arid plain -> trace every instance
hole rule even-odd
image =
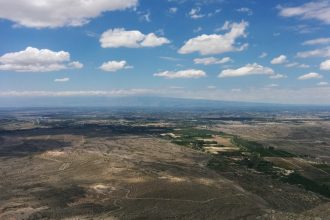
[[[215,118],[213,113],[192,113],[193,117],[184,113],[171,114],[167,113],[153,113],[145,114],[93,112],[72,112],[67,110],[60,113],[44,110],[35,110],[27,112],[1,112],[0,150],[0,219],[329,219],[330,214],[329,191],[330,176],[329,161],[329,121],[317,116],[311,118],[305,114],[294,120],[288,116],[281,118],[261,118],[222,115],[221,118]]]

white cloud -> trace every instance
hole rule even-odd
[[[297,32],[301,34],[309,34],[317,32],[321,30],[321,27],[314,24],[315,25],[307,24],[298,24],[294,25],[291,25],[286,27],[285,29],[290,30],[288,31],[293,31]]]
[[[214,13],[217,14],[221,12],[222,10],[223,9],[219,8],[215,10]]]
[[[323,76],[317,73],[313,72],[310,73],[306,74],[299,77],[297,78],[300,80],[317,79],[319,79],[323,77]]]
[[[150,11],[146,11],[148,12],[143,13],[145,12],[141,12],[140,15],[140,21],[141,21],[151,22],[151,15]]]
[[[214,29],[214,33],[215,32],[227,31],[230,30],[230,26],[231,22],[227,21],[225,21],[225,23],[220,27]]]
[[[211,17],[221,12],[223,10],[219,8],[219,9],[214,10],[213,12],[210,12],[206,15],[209,17]]]
[[[323,61],[320,65],[320,69],[323,70],[330,70],[330,60],[325,60],[327,61]]]
[[[59,79],[54,79],[54,82],[67,82],[71,79],[69,78],[57,78]]]
[[[197,19],[201,18],[205,16],[204,14],[200,14],[201,9],[199,8],[192,8],[190,12],[189,11],[189,16],[193,19]]]
[[[271,88],[274,87],[278,87],[280,85],[276,84],[270,84],[265,87]]]
[[[297,62],[292,62],[287,64],[284,66],[291,68],[292,67],[305,68],[309,68],[310,66],[306,64],[301,64]]]
[[[207,89],[213,90],[217,88],[216,86],[210,85],[211,86],[207,86]]]
[[[276,75],[274,71],[271,68],[262,66],[256,63],[252,63],[254,64],[248,64],[244,66],[237,69],[226,69],[221,72],[218,76],[219,78],[232,77],[236,77],[252,75],[267,75],[271,76]]]
[[[288,67],[296,67],[300,64],[296,62],[291,62],[293,63],[289,63],[284,66]]]
[[[194,33],[197,33],[202,31],[203,30],[202,27],[198,26],[200,27],[198,27],[194,29],[193,30]]]
[[[289,61],[285,55],[281,55],[277,57],[275,57],[275,58],[271,60],[271,64],[277,65],[278,64],[285,64],[285,67],[292,68],[292,67],[303,68],[309,68],[310,66],[306,64],[301,64],[297,62],[289,62]]]
[[[195,52],[198,52],[203,55],[217,54],[234,51],[241,51],[245,49],[249,44],[244,44],[242,45],[236,44],[236,40],[241,37],[246,37],[245,31],[249,23],[243,21],[239,23],[231,23],[227,25],[230,30],[226,33],[222,35],[218,34],[214,34],[208,35],[204,34],[188,40],[179,50],[178,52],[182,54],[187,54]]]
[[[176,7],[172,7],[170,8],[169,9],[169,13],[174,14],[178,11],[178,8]]]
[[[153,91],[149,89],[114,89],[116,90],[111,90],[107,91],[103,90],[94,90],[62,91],[1,91],[0,93],[0,97],[70,97],[74,96],[73,97],[77,96],[82,97],[87,96],[85,97],[94,96],[119,96],[132,95],[145,94],[149,94]]]
[[[310,68],[310,65],[306,64],[299,64],[298,67],[301,68]]]
[[[285,55],[281,55],[271,60],[271,64],[282,64],[286,62],[287,62],[287,57]]]
[[[254,14],[253,13],[252,9],[245,7],[243,7],[235,10],[238,12],[245,13],[250,16]]]
[[[171,42],[167,39],[163,37],[159,37],[154,34],[155,33],[151,33],[147,35],[146,35],[144,40],[141,42],[141,46],[144,47],[154,47],[161,46],[161,45],[170,43]]]
[[[105,32],[102,34],[100,39],[101,47],[106,48],[111,48],[126,47],[130,48],[149,47],[155,47],[170,43],[170,41],[164,37],[159,37],[154,34],[155,33],[150,33],[146,35],[137,30],[126,31],[125,29],[121,28],[118,28],[114,29],[110,29]]]
[[[329,83],[324,81],[320,82],[316,85],[321,86],[325,86],[329,85]]]
[[[326,44],[330,44],[330,38],[316,38],[318,39],[314,39],[303,42],[302,45],[313,45]]]
[[[73,68],[75,69],[79,69],[83,68],[83,64],[77,61],[72,61],[74,62],[70,62],[68,65]]]
[[[225,57],[220,59],[213,57],[206,57],[204,58],[198,58],[194,59],[194,63],[197,64],[209,65],[214,64],[223,64],[229,62],[230,62],[233,60],[229,57]]]
[[[276,74],[272,75],[268,78],[275,79],[280,79],[287,78],[287,76],[282,74]]]
[[[1,0],[0,14],[0,18],[7,19],[16,23],[16,25],[35,28],[45,28],[49,27],[51,28],[67,26],[81,26],[89,22],[93,18],[100,16],[103,12],[128,9],[137,6],[139,0],[87,0],[89,1],[75,0],[68,1],[66,0],[53,0],[49,1],[45,0],[17,0],[13,1]]]
[[[180,58],[172,57],[164,56],[160,56],[159,58],[164,60],[173,61],[182,61],[182,59]]]
[[[0,70],[6,71],[27,72],[44,72],[57,71],[70,68],[82,68],[83,64],[79,63],[78,61],[70,62],[70,55],[68,52],[62,51],[55,52],[48,49],[39,49],[31,47],[27,47],[25,50],[17,52],[6,53],[0,57]]]
[[[326,0],[322,0],[324,1],[319,1],[311,2],[295,7],[286,7],[278,6],[279,11],[280,9],[279,15],[285,17],[298,17],[302,19],[315,19],[323,22],[327,24],[330,24],[330,1]]]
[[[114,72],[124,69],[129,69],[134,67],[128,65],[127,62],[128,61],[123,60],[121,61],[112,61],[104,62],[99,68],[104,71],[110,72]]]
[[[99,36],[100,35],[92,31],[85,31],[85,34],[89,37],[94,38],[98,38]]]
[[[100,42],[102,47],[105,48],[114,48],[123,47],[136,48],[140,47],[140,43],[145,39],[145,35],[143,34],[139,31],[135,30],[131,31],[126,31],[125,29],[119,28],[121,29],[112,29],[108,30],[101,35]]]
[[[188,69],[189,70],[173,71],[165,71],[157,73],[154,74],[154,76],[167,78],[168,79],[185,78],[197,78],[206,77],[206,73],[203,71],[202,70]]]
[[[324,48],[318,49],[306,51],[299,52],[297,53],[297,57],[303,58],[316,57],[330,57],[330,47],[326,47]]]
[[[259,56],[259,58],[264,58],[268,56],[269,55],[265,52],[262,52]]]

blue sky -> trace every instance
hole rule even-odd
[[[51,97],[100,96],[144,95],[223,100],[283,103],[330,104],[330,15],[330,1],[311,1],[193,0],[73,0],[69,1],[65,0],[16,0],[10,1],[0,0],[0,97]]]

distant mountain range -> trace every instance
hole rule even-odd
[[[164,97],[142,96],[122,96],[120,97],[13,97],[9,98],[0,97],[0,107],[141,107],[176,108],[247,108],[264,107],[269,108],[298,107],[302,107],[307,105],[296,105],[274,104],[264,103],[242,102],[197,99],[177,98]],[[330,106],[323,106],[326,108],[330,108]]]

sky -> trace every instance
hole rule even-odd
[[[0,97],[13,100],[26,97],[56,97],[60,98],[114,96],[154,96],[234,101],[299,104],[330,104],[330,0],[303,1],[285,0],[274,1],[254,0],[28,0],[0,0]]]

